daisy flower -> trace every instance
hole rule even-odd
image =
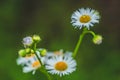
[[[41,65],[35,54],[30,54],[25,57],[20,57],[17,59],[17,63],[18,65],[22,65],[23,67],[23,72],[26,73],[31,72],[32,70],[32,74],[35,74],[35,72],[39,67],[40,69]]]
[[[60,75],[60,77],[64,75],[67,75],[71,73],[76,70],[76,62],[71,56],[65,55],[57,55],[55,56],[54,56],[48,60],[46,62],[46,66],[45,66],[49,73],[54,74]]]
[[[89,29],[91,25],[92,28],[93,24],[98,23],[99,23],[99,21],[100,17],[98,12],[97,11],[90,8],[86,8],[85,10],[85,8],[81,8],[81,9],[75,11],[72,15],[71,19],[72,21],[71,22],[73,26],[75,26],[76,29],[77,27],[81,29],[83,27],[85,27]]]

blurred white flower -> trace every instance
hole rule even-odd
[[[41,65],[41,64],[37,58],[35,54],[30,54],[25,57],[20,57],[17,59],[17,63],[18,65],[22,65],[23,67],[23,72],[26,73],[31,72],[32,70],[32,74],[35,74],[35,71],[42,66]]]
[[[78,10],[73,13],[71,19],[72,21],[71,22],[73,26],[75,26],[76,29],[78,27],[80,29],[83,27],[85,27],[89,29],[91,25],[91,27],[92,27],[94,23],[99,23],[99,19],[100,19],[99,13],[95,10],[88,8],[84,9],[86,8],[82,8]]]
[[[49,57],[47,58],[52,57],[62,55],[67,55],[72,56],[72,52],[66,51],[64,54],[63,49],[58,50],[60,51],[48,52],[47,51],[46,57]]]

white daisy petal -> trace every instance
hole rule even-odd
[[[26,73],[30,72],[34,69],[31,67],[23,67],[23,72]]]

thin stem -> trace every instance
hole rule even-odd
[[[36,56],[41,65],[40,71],[44,73],[48,78],[48,80],[52,80],[51,76],[49,75],[45,69],[45,67],[43,66],[41,61],[39,57],[36,52],[36,44],[35,42],[33,48]]]
[[[51,77],[45,69],[43,65],[41,70],[40,68],[40,71],[45,74],[48,78],[48,80],[52,80],[52,78]]]
[[[82,33],[79,37],[79,39],[75,48],[72,56],[73,56],[74,59],[76,55],[81,44],[83,38],[85,34],[86,33]]]
[[[92,31],[91,31],[86,28],[84,28],[83,31],[86,35],[88,33],[92,34],[93,38],[96,34]]]
[[[90,31],[85,28],[82,33],[79,37],[79,39],[73,53],[72,55],[74,59],[77,54],[78,50],[80,46],[84,36],[85,36],[85,34],[89,33],[93,35],[93,38],[96,34],[92,31]]]
[[[86,31],[86,33],[91,33],[93,36],[93,38],[96,34],[92,31]]]
[[[33,47],[35,54],[37,58],[41,65],[42,65],[42,63],[39,57],[36,52],[36,42]]]

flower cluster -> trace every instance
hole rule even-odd
[[[18,52],[19,54],[19,58],[17,60],[17,64],[23,66],[23,71],[24,73],[31,72],[31,70],[34,75],[36,73],[34,72],[38,69],[42,69],[40,68],[43,67],[48,71],[48,73],[60,75],[60,76],[67,75],[71,73],[76,70],[76,62],[72,57],[71,52],[69,52],[63,53],[63,50],[52,52],[48,52],[46,49],[40,48],[37,49],[36,46],[33,45],[36,45],[37,42],[40,41],[40,37],[39,36],[35,36],[31,37],[30,36],[23,38],[23,41],[22,41],[25,48],[26,49],[22,49]]]
[[[93,43],[98,45],[102,43],[102,39],[103,39],[101,35],[97,34],[91,30],[90,31],[90,27],[93,27],[95,23],[99,23],[100,16],[98,11],[94,10],[90,8],[82,8],[76,11],[72,14],[71,21],[72,25],[76,28],[82,29],[83,30],[81,34],[80,33],[80,37],[73,52],[63,52],[63,50],[55,51],[51,51],[53,52],[48,51],[44,48],[37,48],[37,45],[41,40],[40,36],[36,35],[24,37],[22,42],[24,47],[24,48],[19,50],[18,52],[19,56],[17,60],[17,64],[22,66],[23,68],[23,72],[25,73],[32,72],[32,74],[35,74],[35,71],[38,70],[39,70],[47,75],[49,80],[52,80],[49,74],[55,75],[59,75],[61,77],[65,75],[69,75],[71,73],[76,70],[77,63],[76,62],[75,58],[77,54],[78,50],[84,36],[85,35],[89,33],[90,34],[93,36],[92,41]]]

